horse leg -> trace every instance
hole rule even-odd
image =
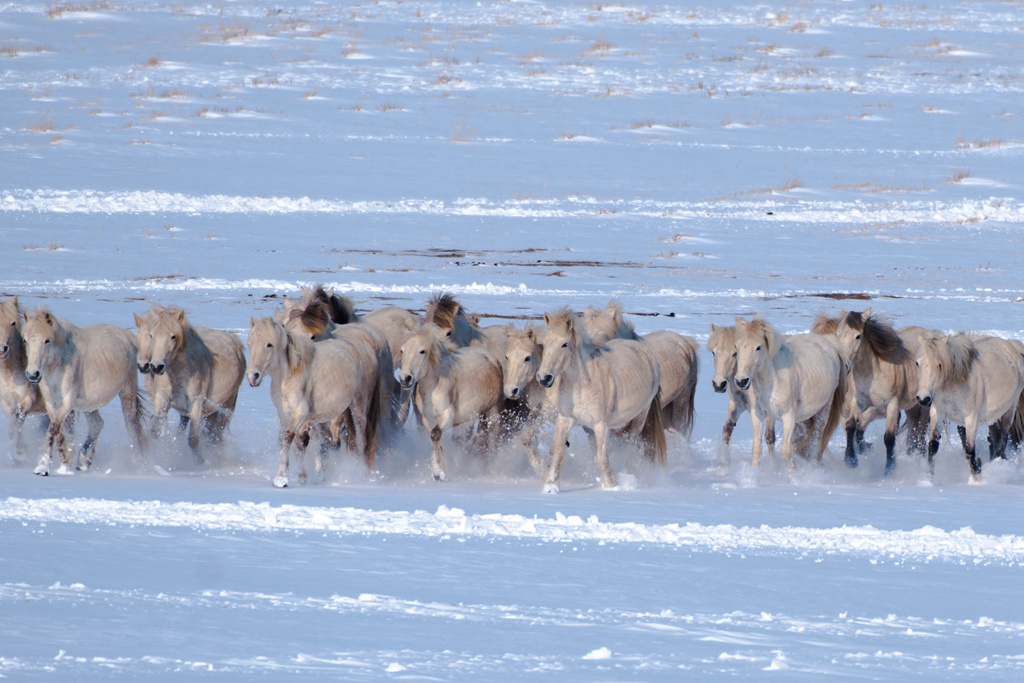
[[[604,422],[600,422],[594,427],[594,432],[596,443],[596,462],[601,472],[603,487],[607,489],[614,489],[618,487],[617,477],[611,467],[607,450],[609,433],[608,425]]]
[[[794,414],[791,412],[785,414],[782,418],[783,432],[782,437],[781,454],[786,463],[787,468],[790,472],[795,471],[795,467],[792,456],[793,452],[793,440],[796,423]]]
[[[550,463],[546,479],[542,491],[546,493],[558,493],[560,471],[568,443],[567,439],[573,425],[573,419],[560,414],[556,419],[554,436],[551,444]]]
[[[289,429],[283,429],[281,437],[281,453],[277,475],[273,480],[273,486],[279,488],[283,488],[288,486],[289,455],[290,448],[295,436],[294,432]]]
[[[884,442],[886,450],[886,454],[885,475],[888,476],[894,467],[895,463],[894,446],[900,420],[900,413],[898,401],[894,400],[887,405],[886,416],[886,422],[884,436]]]
[[[305,460],[305,456],[310,440],[310,425],[308,421],[304,421],[295,433],[294,440],[297,452],[297,458],[299,465],[299,482],[304,485],[308,482],[308,478]],[[322,473],[322,461],[316,463]]]
[[[915,404],[904,411],[908,431],[907,444],[908,451],[922,456],[926,450],[926,442],[924,429],[927,423],[924,417],[923,410],[919,404]]]
[[[88,427],[88,433],[85,440],[80,449],[78,456],[77,469],[83,472],[88,471],[95,457],[95,444],[104,425],[104,421],[98,411],[90,411],[85,413]]]
[[[751,463],[752,467],[759,467],[762,450],[762,431],[764,423],[758,415],[752,405],[750,412],[752,432],[752,450]],[[774,423],[772,429],[772,438],[774,442]]]
[[[140,462],[147,448],[148,444],[143,416],[143,411],[136,379],[133,373],[122,389],[120,395],[120,402],[126,427],[133,440],[132,446],[135,453],[136,460]]]
[[[8,415],[9,438],[15,444],[15,450],[13,456],[13,462],[20,465],[24,461],[27,451],[27,447],[24,438],[23,430],[25,419],[25,415],[19,409]]]
[[[440,442],[442,434],[440,427],[435,425],[430,431],[430,438],[432,446],[431,467],[432,475],[435,481],[443,481],[447,478],[445,470],[446,464],[443,449]]]
[[[846,437],[845,462],[850,467],[855,469],[858,465],[858,450],[855,446],[857,438],[857,420],[856,416],[850,416],[846,421],[845,425]],[[862,439],[863,432],[860,433]]]
[[[342,418],[345,428],[345,438],[346,448],[353,453],[358,453],[359,451],[357,442],[356,429],[351,407],[344,411]]]
[[[52,452],[56,442],[59,440],[59,447],[61,448],[62,462],[64,458],[63,448],[64,434],[59,428],[61,421],[55,417],[50,420],[46,435],[43,452],[37,465],[34,470],[35,475],[49,476],[49,469],[52,459]]]
[[[547,469],[547,465],[538,452],[534,442],[534,437],[539,430],[540,420],[538,417],[531,417],[530,420],[524,427],[520,434],[521,441],[526,449],[529,462],[538,476],[544,476]]]
[[[188,438],[189,445],[197,462],[201,464],[205,461],[199,449],[200,443],[200,434],[203,422],[203,418],[202,413],[205,401],[202,397],[193,397],[190,407],[189,416],[190,428]]]
[[[963,426],[958,425],[957,429],[964,447],[965,455],[971,467],[971,473],[970,480],[972,483],[978,481],[982,466],[981,460],[976,455],[975,444],[977,429],[977,418],[969,414]]]

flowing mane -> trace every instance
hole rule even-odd
[[[822,313],[818,313],[815,318],[811,328],[811,333],[822,335],[834,334],[838,329],[841,319],[840,317],[832,317]]]
[[[60,348],[64,347],[67,343],[70,331],[60,319],[53,315],[49,309],[44,307],[37,309],[31,313],[24,313],[25,324],[32,322],[39,325],[42,325],[48,328],[53,338],[53,342],[56,347]]]
[[[882,360],[895,364],[901,364],[909,359],[909,352],[890,323],[884,322],[869,313],[866,320],[862,312],[848,312],[843,320],[850,328],[862,334],[862,341],[867,344],[872,353]]]
[[[748,321],[742,318],[736,318],[736,332],[737,338],[741,336],[750,337],[760,337],[763,341],[765,345],[768,358],[772,358],[777,354],[783,343],[783,335],[776,330],[772,325],[762,318],[756,317]]]
[[[359,317],[355,310],[353,302],[347,297],[334,293],[333,289],[325,290],[323,284],[316,284],[312,290],[304,290],[304,300],[308,298],[311,302],[315,301],[323,303],[327,308],[329,319],[336,324],[341,325],[359,322]]]
[[[619,338],[637,340],[639,338],[632,323],[624,318],[623,308],[619,301],[611,299],[604,309],[598,309],[588,306],[582,314],[584,325],[595,344],[603,343],[614,338]]]
[[[454,329],[457,317],[465,317],[461,305],[451,292],[442,292],[432,296],[426,308],[425,319],[427,323],[433,323],[443,329]]]
[[[584,349],[588,353],[599,353],[600,348],[594,341],[583,325],[577,324],[578,318],[574,312],[568,306],[564,306],[544,315],[544,320],[548,329],[562,328],[568,334],[573,341],[574,346]]]
[[[299,307],[293,307],[285,313],[284,324],[292,324],[296,322],[312,336],[321,336],[329,333],[332,327],[330,308],[323,300],[312,299],[303,306],[300,302]]]
[[[942,367],[942,380],[944,386],[961,386],[967,382],[978,354],[973,341],[967,334],[959,333],[954,335],[945,337],[930,336],[922,340],[921,353],[931,355],[939,360]]]
[[[734,326],[722,326],[712,325],[712,331],[709,337],[707,344],[708,349],[714,351],[735,347],[736,329]]]

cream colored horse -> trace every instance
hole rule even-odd
[[[558,413],[551,451],[551,461],[543,491],[558,493],[560,472],[570,430],[576,424],[593,429],[596,443],[596,459],[605,488],[614,488],[619,484],[609,462],[607,447],[609,435],[614,430],[640,427],[640,434],[649,455],[656,453],[663,465],[667,459],[659,391],[660,375],[658,362],[652,351],[640,341],[614,339],[600,346],[594,344],[573,313],[567,307],[545,315],[546,330],[542,339],[543,355],[536,377],[541,386],[551,389],[558,378],[557,403]]]
[[[399,373],[400,382],[405,387],[415,387],[414,400],[423,425],[429,433],[432,445],[431,471],[435,480],[443,480],[447,477],[444,453],[440,441],[443,431],[462,424],[480,423],[481,428],[477,436],[486,442],[485,449],[494,450],[498,414],[501,407],[503,382],[501,366],[492,354],[482,347],[455,348],[437,325],[429,323],[407,340],[401,350],[402,361]]]
[[[603,310],[587,307],[582,316],[585,329],[595,345],[599,346],[612,339],[642,340],[650,349],[658,360],[660,372],[660,393],[665,427],[675,431],[685,438],[691,435],[695,416],[694,403],[699,369],[698,344],[693,338],[665,330],[651,332],[641,337],[636,333],[633,325],[624,315],[621,304],[613,298]]]
[[[70,473],[69,451],[62,425],[75,409],[85,412],[88,425],[88,435],[80,450],[77,465],[79,470],[86,471],[94,460],[96,443],[104,422],[98,410],[118,396],[136,456],[140,458],[146,446],[143,409],[139,393],[136,370],[137,352],[134,336],[125,329],[102,323],[81,328],[59,318],[46,309],[40,309],[31,314],[25,314],[23,331],[27,352],[25,373],[29,382],[37,384],[43,397],[50,422],[45,450],[35,470],[35,474],[48,475],[54,446],[59,450],[61,461],[60,473]]]
[[[392,350],[385,334],[373,325],[357,321],[346,307],[352,305],[347,299],[328,293],[318,287],[313,290],[303,289],[303,297],[297,301],[286,300],[282,320],[290,332],[307,336],[313,340],[337,339],[347,341],[357,349],[361,356],[365,383],[375,390],[369,407],[375,414],[366,416],[365,420],[378,426],[370,436],[370,452],[375,453],[381,439],[387,440],[393,436],[407,415],[408,404],[403,402],[402,390],[395,379]],[[356,451],[353,417],[346,412],[343,419],[347,444],[350,450]]]
[[[713,369],[712,388],[717,393],[728,393],[729,400],[727,417],[722,430],[723,446],[730,446],[731,437],[741,415],[749,410],[748,391],[741,390],[736,383],[737,354],[735,340],[737,329],[733,326],[718,326],[712,323],[707,348],[713,356]],[[771,455],[774,451],[776,436],[774,420],[766,420],[764,439]]]
[[[538,476],[545,476],[549,467],[538,452],[534,439],[541,426],[548,421],[554,422],[557,417],[557,387],[545,388],[536,380],[543,352],[536,330],[532,326],[522,330],[510,327],[502,366],[504,381],[504,394],[507,400],[523,402],[528,412],[520,433],[520,438],[527,452],[528,460]]]
[[[795,431],[800,422],[813,418],[810,434],[811,450],[819,462],[830,438],[839,422],[846,392],[844,367],[834,344],[819,335],[810,334],[783,336],[764,320],[736,318],[736,385],[748,393],[753,436],[752,465],[758,467],[761,454],[761,438],[763,426],[768,420],[781,420],[783,430],[780,451],[790,470],[794,469],[793,459]]]
[[[305,450],[309,443],[311,425],[338,425],[341,415],[348,411],[354,422],[354,439],[369,468],[373,468],[372,435],[377,427],[366,417],[376,415],[370,408],[374,386],[366,382],[362,354],[351,344],[345,341],[330,339],[315,343],[305,335],[291,333],[276,319],[270,317],[259,320],[252,318],[248,342],[250,358],[247,370],[248,384],[257,388],[268,375],[271,380],[270,394],[282,425],[281,452],[278,472],[272,483],[275,487],[282,488],[288,485],[289,462],[291,447],[295,446],[298,452],[300,483],[306,483]],[[318,475],[324,471],[324,448],[320,448],[316,454],[315,471]]]
[[[234,411],[239,388],[245,375],[246,364],[243,344],[235,334],[191,324],[183,310],[153,305],[145,316],[135,315],[140,352],[139,367],[153,381],[148,383],[154,416],[154,433],[158,433],[166,422],[168,410],[172,407],[182,415],[182,424],[189,423],[189,446],[200,461],[199,445],[201,432],[205,431],[215,444],[220,442]]]
[[[836,319],[819,314],[811,330],[819,334],[834,334],[838,352],[849,370],[845,416],[846,443],[845,460],[850,467],[857,467],[858,451],[864,448],[863,434],[870,422],[885,417],[884,443],[886,450],[885,474],[890,474],[895,464],[894,447],[902,411],[913,411],[919,407],[916,399],[917,377],[914,355],[899,333],[889,324],[874,318],[869,309],[863,312],[841,312]],[[912,449],[914,444],[912,431]]]
[[[950,336],[931,335],[923,338],[917,352],[918,384],[916,397],[919,403],[929,410],[929,430],[931,437],[928,447],[929,466],[933,468],[934,456],[938,449],[938,421],[945,418],[958,425],[958,430],[971,471],[971,480],[976,482],[981,472],[981,460],[976,456],[975,441],[979,425],[990,424],[990,458],[1004,457],[1008,435],[1017,420],[1024,418],[1024,345],[1017,341],[988,337],[971,337],[963,333]]]
[[[27,448],[24,438],[23,429],[26,416],[33,414],[46,414],[45,404],[37,385],[30,383],[26,377],[25,370],[27,361],[24,341],[22,337],[21,322],[23,313],[15,296],[0,303],[0,403],[7,417],[10,438],[14,447],[13,459],[17,464],[23,462],[27,454]]]
[[[434,294],[428,302],[424,318],[426,323],[436,324],[444,333],[446,338],[458,348],[470,346],[482,346],[497,358],[501,358],[505,350],[509,329],[507,325],[495,325],[481,328],[478,324],[476,318],[468,315],[453,294],[446,292]]]

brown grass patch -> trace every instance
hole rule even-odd
[[[79,12],[90,12],[108,10],[112,6],[107,2],[103,1],[101,2],[84,3],[64,2],[54,3],[49,5],[46,11],[46,16],[51,19],[59,18],[65,14]]]
[[[987,139],[980,139],[968,140],[961,134],[956,141],[956,146],[961,149],[986,149],[999,148],[1007,146],[1014,146],[1020,144],[1019,141],[1007,141],[1001,138]]]
[[[471,126],[464,120],[457,120],[446,138],[446,142],[458,144],[466,143],[472,140],[476,131],[476,126]]]
[[[947,179],[947,182],[951,184],[956,184],[972,176],[971,170],[966,169],[958,169],[952,176]]]

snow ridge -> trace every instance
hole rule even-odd
[[[977,533],[969,527],[951,531],[928,526],[913,530],[884,530],[869,526],[822,528],[796,527],[739,527],[732,525],[614,523],[558,513],[552,518],[530,518],[513,514],[466,514],[463,510],[442,505],[433,513],[422,511],[378,511],[355,508],[320,507],[247,502],[210,504],[188,502],[120,501],[87,498],[34,500],[10,497],[0,503],[0,520],[156,527],[186,527],[204,531],[335,532],[342,534],[384,534],[440,538],[512,539],[547,542],[594,542],[604,544],[653,544],[700,552],[735,554],[750,553],[813,556],[847,555],[885,563],[930,562],[1009,566],[1024,566],[1024,537],[1014,535],[996,536]]]

